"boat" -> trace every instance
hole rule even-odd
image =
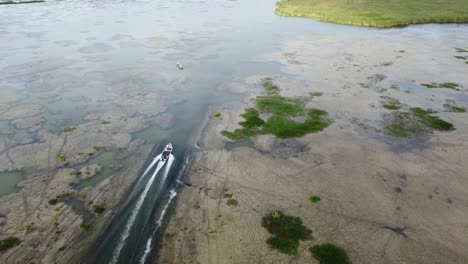
[[[173,150],[172,145],[171,143],[168,143],[161,154],[161,158],[160,161],[162,162],[166,162],[169,158]]]

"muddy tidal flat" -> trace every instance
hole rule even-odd
[[[468,166],[465,161],[468,156],[468,117],[464,110],[468,107],[468,66],[460,56],[466,48],[468,28],[464,26],[428,25],[382,31],[359,29],[349,34],[305,34],[282,44],[280,50],[270,55],[270,60],[281,63],[282,74],[273,76],[254,76],[223,84],[220,89],[243,94],[244,100],[212,108],[197,143],[200,148],[195,154],[172,217],[165,231],[159,256],[160,263],[318,263],[309,248],[325,243],[333,243],[346,251],[351,263],[468,263],[468,225],[462,220],[468,218],[467,208]],[[325,110],[334,122],[322,131],[295,138],[280,138],[265,131],[272,117],[258,99],[271,95],[272,85],[264,85],[268,79],[283,97],[301,99],[305,107]],[[264,225],[265,216],[279,217],[276,211],[301,218],[302,224],[312,231],[312,237],[299,242],[298,249],[287,254],[276,250]],[[230,131],[243,140],[230,140],[223,131]],[[261,109],[257,117],[242,114],[256,108]],[[294,122],[304,122],[301,118],[291,117]]]

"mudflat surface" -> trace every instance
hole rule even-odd
[[[468,77],[465,73],[467,65],[457,57],[456,47],[467,41],[466,29],[454,27],[428,32],[414,26],[403,31],[391,30],[377,37],[345,35],[307,35],[284,43],[281,50],[271,58],[282,63],[283,76],[271,76],[284,96],[309,96],[310,92],[321,91],[323,95],[312,99],[308,106],[327,110],[334,120],[333,124],[322,132],[294,139],[277,139],[270,135],[254,136],[247,142],[233,144],[219,132],[239,128],[240,114],[253,104],[251,99],[264,93],[260,83],[265,76],[256,76],[224,85],[221,89],[244,93],[244,102],[226,104],[213,110],[201,134],[198,144],[201,148],[195,155],[185,181],[186,185],[183,189],[164,235],[158,263],[318,263],[311,255],[308,248],[313,245],[329,242],[342,246],[348,253],[353,263],[468,263],[468,225],[461,220],[468,217],[467,209],[468,165],[464,160],[468,155],[467,114],[448,111],[443,105],[449,102],[467,108]],[[382,100],[387,97],[396,98],[402,105],[401,111],[414,107],[436,110],[438,116],[454,124],[457,130],[446,132],[434,131],[410,138],[398,138],[384,133],[385,116],[393,112],[382,106]],[[270,236],[261,225],[261,218],[275,209],[301,218],[306,226],[312,230],[314,239],[300,244],[300,254],[296,256],[285,255],[268,247],[265,240]],[[426,88],[420,84],[431,83],[454,82],[459,84],[459,90]],[[308,199],[314,194],[322,199],[313,205]],[[229,206],[226,201],[231,197],[239,202],[236,206]],[[219,112],[222,118],[213,116]]]

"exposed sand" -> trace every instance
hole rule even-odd
[[[202,148],[194,156],[173,215],[165,231],[157,263],[318,263],[307,250],[310,246],[326,242],[336,243],[346,249],[353,263],[468,263],[468,199],[468,165],[465,160],[468,155],[468,119],[466,113],[444,112],[443,104],[448,100],[454,100],[459,106],[468,107],[466,99],[468,83],[467,66],[455,58],[455,47],[468,42],[466,29],[450,29],[443,33],[439,32],[429,37],[418,30],[408,30],[410,34],[395,35],[390,31],[379,38],[372,36],[309,36],[285,44],[283,50],[271,59],[283,62],[285,72],[296,74],[294,78],[282,76],[273,81],[281,87],[281,94],[288,96],[308,96],[309,92],[322,91],[325,95],[313,99],[309,106],[327,110],[336,121],[322,132],[295,139],[280,140],[268,135],[253,137],[253,147],[238,147],[229,151],[224,148],[227,141],[219,132],[237,128],[243,109],[252,105],[250,98],[262,90],[255,80],[224,85],[224,89],[248,93],[243,103],[231,103],[213,111],[202,132],[198,144]],[[455,125],[456,131],[441,133],[437,132],[413,139],[399,139],[382,134],[383,115],[391,112],[381,107],[381,95],[396,98],[403,104],[403,108],[416,107],[430,108],[441,112],[437,115]],[[313,231],[314,241],[301,242],[299,257],[289,256],[270,249],[265,241],[270,236],[261,225],[261,217],[274,209],[299,217]],[[461,91],[424,89],[417,84],[431,82],[455,82],[461,85]],[[232,194],[239,204],[234,207],[226,205],[225,194]],[[312,205],[308,199],[310,195],[318,195],[323,200]],[[223,118],[211,117],[219,111]],[[382,80],[377,74],[385,75]]]

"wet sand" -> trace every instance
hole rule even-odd
[[[172,216],[164,233],[157,263],[318,263],[307,250],[311,246],[327,242],[339,244],[347,251],[353,263],[468,263],[468,226],[462,219],[467,219],[468,165],[464,160],[468,155],[468,119],[466,113],[447,112],[443,105],[449,100],[467,109],[468,77],[465,73],[468,66],[458,59],[455,48],[467,42],[467,27],[443,26],[432,28],[416,26],[405,29],[396,29],[369,36],[343,35],[306,35],[298,39],[284,43],[280,52],[272,55],[271,60],[282,62],[284,75],[272,77],[284,96],[308,96],[310,92],[321,91],[324,95],[312,99],[308,106],[327,110],[334,120],[333,124],[322,132],[295,139],[277,139],[270,135],[254,136],[251,147],[243,146],[228,151],[224,145],[230,141],[219,133],[223,130],[234,131],[244,109],[253,105],[251,98],[263,93],[259,76],[223,85],[222,90],[245,92],[244,102],[226,104],[212,110],[197,143],[201,148],[194,156]],[[438,111],[437,115],[455,125],[456,131],[430,133],[410,139],[397,138],[383,134],[384,116],[391,111],[383,108],[381,95],[398,99],[405,109],[416,107]],[[261,225],[261,217],[274,210],[301,217],[305,225],[312,230],[314,239],[300,244],[300,255],[289,256],[268,248],[265,240],[270,236]],[[432,82],[454,82],[460,84],[460,91],[445,89],[427,89],[419,84]],[[237,207],[226,205],[230,194],[238,203]],[[313,205],[308,199],[312,195],[318,195],[322,200]],[[218,111],[223,118],[213,117]]]

